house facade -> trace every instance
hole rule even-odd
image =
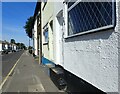
[[[0,44],[0,52],[3,53],[1,52],[5,50],[6,51],[17,51],[18,48],[16,44],[7,42],[6,40],[2,41],[1,39]]]
[[[43,62],[41,61],[42,59],[42,42],[41,29],[41,2],[38,2],[36,5],[35,12],[34,13],[34,17],[33,15],[34,19],[34,24],[32,33],[33,35],[33,49],[34,47],[33,51],[34,50],[33,52],[35,56],[39,56],[39,63]]]
[[[0,53],[2,50],[2,41],[0,39]]]
[[[92,86],[106,93],[113,92],[120,92],[119,87],[120,82],[119,65],[120,67],[119,58],[119,52],[120,54],[119,47],[120,47],[119,43],[120,39],[119,40],[120,32],[119,34],[120,26],[119,27],[120,19],[120,5],[118,1],[119,0],[108,2],[109,1],[103,2],[76,2],[68,2],[68,0],[64,0],[61,2],[50,2],[49,0],[46,2],[42,2],[41,5],[41,34],[42,40],[41,38],[42,48],[42,62],[43,64],[52,63],[52,64],[61,66],[65,70],[66,76],[68,82],[66,83],[73,83],[74,88],[76,86],[80,87],[81,83],[87,83],[87,86],[91,85],[90,86],[89,90]],[[74,79],[78,79],[76,81],[72,80]]]
[[[64,65],[63,63],[64,68],[79,77],[101,90],[105,92],[120,92],[118,89],[119,87],[118,85],[120,76],[118,72],[119,68],[119,46],[119,34],[120,24],[119,26],[120,17],[119,10],[120,12],[119,6],[119,2],[116,0],[116,2],[102,2],[104,3],[98,2],[95,3],[91,2],[82,3],[78,2],[73,3],[71,2],[65,2],[64,5],[64,18],[65,22],[64,29],[64,39],[63,43],[64,55],[63,53],[64,59]]]
[[[15,50],[17,50],[17,45],[15,44],[11,44],[12,51],[13,50],[17,51]]]
[[[50,63],[52,64],[53,63],[61,65],[63,64],[62,57],[63,57],[62,54],[62,33],[60,32],[62,29],[62,21],[61,21],[63,18],[63,5],[64,7],[63,2],[50,2],[50,0],[48,0],[48,2],[43,3],[43,2],[41,3],[42,19],[41,17],[42,21],[42,27],[41,25],[42,29],[42,51],[43,59],[42,59],[43,61],[42,62],[43,64]]]
[[[9,42],[5,41],[7,40],[2,41],[1,39],[0,44],[0,51],[5,50],[7,50],[9,47]]]
[[[35,18],[35,22],[33,32],[33,34],[34,38],[33,36],[34,48],[34,53],[37,57],[38,55],[38,41],[37,28],[37,18]]]
[[[42,9],[42,15],[41,13],[42,17],[41,20],[42,18],[42,27],[41,25],[42,29],[42,37],[43,35],[42,40],[42,54],[43,56],[42,61],[43,59],[42,63],[44,64],[49,63],[49,61],[53,62],[53,13],[54,15],[53,10],[54,2],[47,2],[49,3],[45,2],[47,3],[42,3],[41,7]]]

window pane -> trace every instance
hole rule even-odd
[[[112,9],[113,7],[112,6],[113,2],[80,2],[68,12],[68,24],[69,22],[68,28],[69,34],[67,35],[70,35],[86,31],[102,27],[110,25],[112,25],[112,12],[113,14]],[[73,3],[74,2],[69,2],[71,3],[68,3],[69,8]]]
[[[45,42],[48,42],[48,29],[45,29],[44,34]]]
[[[68,8],[69,8],[76,2],[69,2],[68,4]]]

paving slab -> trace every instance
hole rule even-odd
[[[46,73],[45,69],[49,69],[45,66],[39,65],[39,64],[35,62],[34,58],[27,52],[29,51],[27,51],[23,53],[20,60],[19,61],[13,72],[9,77],[3,87],[2,91],[5,92],[61,92],[54,84],[51,80],[49,76]]]

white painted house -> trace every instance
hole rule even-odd
[[[41,25],[40,21],[40,17],[41,13],[40,14],[41,8],[41,4],[39,1],[36,5],[35,12],[34,10],[34,14],[33,18],[34,16],[34,20],[33,33],[32,31],[33,35],[33,43],[34,53],[37,57],[40,53],[40,32],[41,34],[40,30],[41,32],[40,25]]]
[[[2,41],[0,39],[0,53],[2,50]]]
[[[0,40],[0,53],[1,55],[4,50],[8,50],[10,45],[10,43],[5,40],[4,41]]]
[[[42,61],[42,42],[41,29],[41,2],[37,2],[35,9],[33,19],[34,17],[34,24],[32,33],[33,35],[33,55],[38,56],[39,56],[39,65]]]
[[[9,46],[9,41],[8,43],[5,39],[4,41],[0,41],[0,51],[5,50],[7,50]]]
[[[38,55],[38,37],[37,33],[38,35],[37,30],[37,18],[35,18],[35,20],[33,32],[33,38],[34,46],[33,44],[34,48],[34,53],[37,57]]]
[[[119,40],[120,32],[120,5],[119,0],[108,2],[109,1],[103,2],[77,2],[79,0],[75,0],[76,2],[70,2],[70,0],[64,0],[61,2],[50,2],[46,2],[41,4],[41,8],[42,14],[41,12],[42,19],[41,17],[42,23],[42,52],[43,56],[42,63],[44,64],[52,62],[53,64],[58,65],[64,68],[65,72],[69,74],[66,74],[68,82],[74,83],[74,87],[76,86],[81,87],[81,85],[78,81],[79,78],[82,84],[87,83],[98,89],[106,93],[113,92],[120,92],[120,89],[118,85],[120,85],[120,64],[119,57],[120,49],[119,51],[120,46],[119,44],[120,38]],[[37,21],[35,21],[34,27],[35,25],[34,31],[36,32],[37,31],[36,26]],[[72,79],[77,79],[76,82]],[[33,42],[36,44],[37,46],[37,42]]]
[[[5,41],[4,40],[5,49],[7,50],[9,46],[9,42]]]
[[[17,45],[15,44],[14,43],[12,47],[14,48],[12,49],[16,51],[17,49]]]
[[[63,45],[63,54],[64,58],[63,67],[68,71],[80,78],[81,78],[99,89],[107,93],[110,92],[120,92],[119,88],[120,82],[120,74],[119,76],[120,71],[118,71],[120,67],[119,54],[119,50],[120,44],[119,46],[120,26],[120,5],[119,0],[113,1],[115,0],[110,0],[114,2],[102,2],[104,3],[98,2],[95,3],[91,2],[84,3],[82,2],[74,2],[76,3],[70,2],[65,2],[64,5],[64,13],[63,15],[65,23],[63,25],[64,38]]]
[[[9,49],[13,50],[11,51],[16,51],[17,49],[17,45],[13,43],[10,43],[9,45]]]

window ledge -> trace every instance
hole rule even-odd
[[[116,27],[113,25],[108,25],[110,26],[106,26],[99,28],[86,31],[75,34],[66,36],[67,37],[63,37],[66,39],[74,37],[81,35],[90,33],[95,32],[99,32],[97,31],[108,29]]]
[[[43,45],[48,45],[48,42],[44,42]]]

